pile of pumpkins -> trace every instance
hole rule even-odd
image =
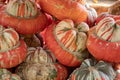
[[[95,9],[89,6],[85,0],[0,0],[0,58],[0,80],[119,80],[120,78],[120,50],[120,25],[120,16],[118,15],[107,13],[102,13],[98,16]]]

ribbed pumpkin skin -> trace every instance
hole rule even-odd
[[[31,1],[33,4],[35,5],[33,6],[32,7],[32,9],[28,9],[31,8],[31,6],[31,4],[27,10],[26,9],[26,5],[30,3],[27,3],[30,2],[29,0],[24,0],[23,1],[23,3],[21,3],[19,2],[23,0],[20,0],[12,0],[6,5],[8,6],[6,6],[1,9],[0,10],[0,18],[1,16],[0,20],[0,24],[4,25],[5,26],[10,26],[16,30],[18,32],[22,34],[33,34],[41,31],[45,28],[47,20],[47,19],[46,15],[38,10],[35,4],[36,3],[34,3]],[[24,2],[27,1],[29,1],[27,2],[26,3]],[[33,7],[34,7],[36,7],[34,9]],[[15,5],[16,4],[18,5]],[[18,6],[19,5],[21,6]]]
[[[6,10],[7,13],[15,17],[24,18],[28,18],[33,17],[37,15],[38,11],[36,4],[30,0],[12,0],[14,1],[10,1],[7,5]]]
[[[76,1],[70,0],[36,0],[36,4],[37,2],[43,10],[44,11],[54,16],[58,19],[60,20],[67,19],[72,19],[74,22],[79,23],[83,21],[86,21],[87,17],[87,11],[85,7],[83,5]]]
[[[22,80],[18,75],[14,74],[13,74],[6,69],[0,69],[0,80]]]
[[[43,48],[39,47],[33,48],[35,47],[29,47],[27,51],[27,56],[24,62],[31,63],[52,63],[52,59]]]
[[[4,26],[0,26],[0,51],[2,51],[9,50],[7,49],[14,47],[17,43],[18,45],[19,39],[19,35],[18,34],[14,29],[10,28],[6,29],[2,27]]]
[[[86,47],[86,42],[87,36],[85,32],[89,29],[89,27],[82,23],[80,26],[79,24],[80,28],[74,28],[74,22],[73,24],[72,20],[68,20],[66,19],[62,21],[61,21],[58,23],[54,23],[47,28],[45,35],[45,40],[46,44],[51,51],[59,61],[60,62],[65,65],[68,66],[78,66],[81,62],[87,55],[88,54],[83,52],[82,54],[82,51],[84,51]],[[82,24],[82,28],[81,26]],[[51,44],[52,42],[52,46]]]
[[[110,64],[103,61],[99,61],[99,62],[89,59],[86,59],[86,60],[82,62],[81,66],[73,71],[70,76],[68,80],[114,80],[114,79],[116,75],[116,74],[113,68],[112,69],[112,65],[110,65]]]
[[[23,80],[54,80],[57,76],[57,70],[55,66],[52,62],[52,60],[50,56],[49,56],[45,50],[42,49],[44,48],[38,47],[29,47],[27,51],[27,53],[28,51],[27,56],[24,62],[25,63],[20,64],[16,70],[16,72],[22,79]]]
[[[116,22],[113,18],[109,17],[107,17],[103,18],[95,27],[96,27],[96,33],[98,37],[106,41],[115,42],[120,41],[120,36],[119,38],[120,32],[119,33],[120,30],[120,21],[119,23],[120,20],[116,20]]]
[[[24,62],[22,61],[26,58],[27,52],[27,47],[24,41],[22,40],[20,40],[20,45],[9,50],[4,52],[0,52],[1,57],[0,60],[0,68],[11,68],[16,66],[22,62]]]
[[[104,60],[106,61],[113,62],[117,63],[120,62],[120,56],[119,58],[120,54],[119,55],[120,51],[120,45],[119,47],[120,43],[119,34],[120,34],[119,29],[120,31],[119,25],[119,21],[120,17],[118,16],[113,16],[113,18],[111,17],[106,17],[101,20],[97,23],[96,27],[90,29],[88,35],[87,47],[90,53],[96,58],[100,60]]]

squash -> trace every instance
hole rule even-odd
[[[60,22],[51,24],[47,29],[45,35],[45,42],[47,46],[50,50],[55,56],[58,60],[59,62],[67,66],[76,66],[80,65],[81,61],[85,58],[88,57],[88,53],[85,51],[86,47],[87,36],[86,32],[90,29],[89,28],[87,24],[83,22],[78,25],[75,25],[73,21],[68,19],[65,19],[61,21]],[[51,44],[52,42],[52,46]],[[76,27],[78,28],[75,28]]]
[[[33,47],[29,47],[31,48],[28,48],[28,54],[25,61],[17,67],[16,72],[23,80],[66,80],[68,73],[66,68],[62,65],[58,63],[53,63],[52,59],[44,49],[40,47],[35,47],[37,48]]]
[[[67,80],[114,80],[116,75],[116,73],[112,67],[112,65],[106,62],[102,61],[98,61],[90,59],[87,59],[83,61],[79,68],[77,68],[73,71],[69,77],[69,79]]]
[[[22,64],[17,68],[16,72],[22,79],[23,80],[54,80],[57,76],[57,71],[54,65],[54,64],[49,63],[45,64],[35,63],[32,64],[28,63],[24,63]]]
[[[38,9],[36,4],[33,1],[29,0],[10,0],[8,4],[0,9],[0,24],[2,24],[4,26],[10,26],[16,30],[18,32],[22,34],[32,34],[42,31],[45,27],[47,23],[47,18],[45,14]]]
[[[45,64],[41,63],[43,64],[37,63],[32,63],[34,64],[26,63],[22,63],[21,65],[17,67],[16,72],[16,74],[20,76],[22,80],[66,80],[68,75],[68,71],[67,71],[66,67],[65,67],[62,65],[58,63],[52,64],[54,63],[43,63]]]
[[[17,74],[13,74],[6,69],[0,69],[0,80],[22,80]]]
[[[21,39],[19,39],[19,36],[17,32],[12,28],[7,28],[7,29],[2,26],[0,26],[0,68],[11,68],[16,66],[22,62],[26,57],[27,53],[27,47],[25,42]]]
[[[96,59],[103,60],[111,62],[115,62],[116,63],[120,62],[120,56],[119,58],[120,54],[119,55],[120,51],[120,36],[119,38],[120,32],[119,33],[120,28],[120,24],[119,22],[120,16],[113,16],[111,17],[105,17],[98,22],[97,25],[89,30],[88,34],[87,47],[89,51]]]
[[[85,7],[83,6],[85,5],[83,5],[78,2],[74,0],[35,0],[37,4],[39,4],[42,10],[55,17],[60,20],[66,19],[70,19],[77,23],[79,23],[85,21],[86,21],[87,17],[87,11]],[[82,0],[78,0],[80,1]]]

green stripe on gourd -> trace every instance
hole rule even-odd
[[[114,79],[116,75],[116,73],[112,67],[112,65],[103,61],[100,61],[98,62],[94,60],[88,59],[87,59],[83,61],[80,67],[74,70],[71,74],[68,80],[71,80],[73,74],[75,76],[75,80],[114,80]]]
[[[38,13],[37,6],[38,5],[34,4],[36,3],[30,0],[12,0],[7,4],[6,11],[7,13],[12,16],[20,18],[29,18],[37,16]]]
[[[107,41],[113,42],[120,41],[120,36],[119,38],[120,32],[120,20],[114,20],[114,19],[110,17],[106,17],[104,18],[95,26],[96,28],[96,35],[100,38]]]

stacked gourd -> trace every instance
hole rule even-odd
[[[9,1],[3,0],[1,4],[0,9],[0,64],[0,78],[5,79],[12,80],[10,79],[21,80],[75,80],[110,80],[119,79],[116,75],[119,68],[117,67],[117,72],[113,64],[120,63],[119,52],[120,52],[119,45],[120,36],[119,20],[119,16],[111,15],[106,13],[102,14],[98,17],[96,12],[94,8],[90,7],[85,0],[7,0]],[[15,69],[12,72],[11,69]]]

